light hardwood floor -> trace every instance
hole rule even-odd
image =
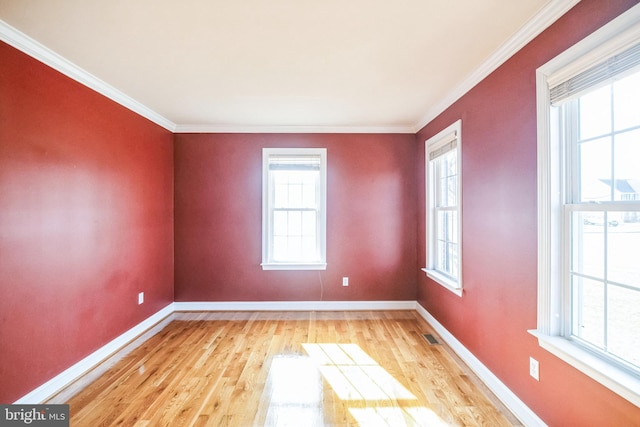
[[[103,375],[69,400],[72,426],[357,426],[480,426],[511,426],[520,424],[477,381],[465,367],[457,362],[445,346],[429,344],[422,334],[434,332],[415,311],[373,311],[369,312],[252,312],[177,313],[174,321],[120,361]]]

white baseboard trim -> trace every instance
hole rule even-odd
[[[280,302],[174,302],[167,306],[53,378],[16,401],[15,404],[63,403],[80,390],[102,374],[114,364],[163,328],[174,319],[176,312],[210,311],[332,311],[385,310],[416,310],[434,329],[440,336],[524,425],[545,427],[547,425],[504,384],[423,307],[415,301],[282,301]]]
[[[546,427],[545,423],[523,402],[496,376],[457,339],[422,306],[416,302],[415,309],[434,329],[446,343],[469,367],[518,419],[526,426],[532,427],[535,426]]]
[[[62,403],[85,385],[92,381],[103,373],[116,362],[156,333],[172,320],[174,311],[173,302],[151,316],[59,374],[16,401],[15,404],[40,404],[44,402],[55,403]],[[83,383],[67,391],[76,380]]]
[[[157,333],[173,320],[175,312],[190,311],[326,311],[367,310],[414,310],[416,306],[416,301],[296,301],[284,302],[175,302],[170,304],[67,369],[14,402],[16,404],[63,403],[87,385],[105,372],[119,360],[152,336]]]
[[[416,306],[416,301],[282,301],[260,302],[245,302],[239,301],[237,302],[174,302],[174,309],[176,312],[183,311],[345,311],[350,310],[354,311],[359,310],[414,310]]]

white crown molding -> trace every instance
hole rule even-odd
[[[215,125],[209,125],[185,124],[176,126],[173,133],[225,133],[238,134],[242,133],[253,134],[279,134],[292,133],[309,134],[314,133],[325,134],[329,133],[340,134],[415,134],[413,126],[292,126],[279,126]]]
[[[568,11],[581,0],[552,0],[538,13],[530,20],[510,39],[506,42],[479,67],[441,101],[433,106],[412,129],[412,133],[417,133],[424,127],[495,70]]]
[[[175,124],[142,104],[96,77],[4,22],[0,19],[0,39],[14,47],[123,106],[174,133],[316,133],[415,134],[497,68],[581,0],[553,0],[503,45],[443,100],[435,105],[413,126],[264,126]]]
[[[371,310],[414,310],[416,306],[416,300],[410,301],[283,301],[261,302],[174,302],[174,309],[176,312],[185,311],[342,311]]]
[[[121,105],[172,132],[175,130],[175,124],[137,101],[98,78],[21,32],[0,19],[0,39],[8,44],[76,81],[116,102]]]
[[[443,340],[469,367],[482,381],[525,426],[535,426],[546,427],[544,421],[537,416],[533,411],[494,374],[470,351],[452,334],[429,313],[423,306],[416,302],[416,310],[434,329]]]

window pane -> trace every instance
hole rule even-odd
[[[287,240],[288,240],[287,256],[286,260],[301,261],[302,259],[302,238],[299,236],[289,236]]]
[[[440,170],[439,171],[440,176],[443,177],[453,176],[456,175],[457,168],[456,165],[456,159],[457,155],[455,149],[451,149],[451,150],[437,158],[436,161],[438,161]]]
[[[436,221],[436,239],[439,240],[444,241],[446,240],[447,230],[445,222],[445,219],[446,211],[436,211],[437,218]]]
[[[436,260],[435,270],[439,271],[453,278],[458,278],[458,270],[459,272],[458,263],[458,245],[454,243],[443,241],[437,241],[436,246],[437,255]]]
[[[288,205],[288,190],[289,188],[285,177],[280,174],[276,174],[274,177],[274,208],[286,208]]]
[[[303,269],[321,269],[325,261],[325,217],[324,213],[326,198],[326,149],[306,149],[296,148],[286,149],[264,148],[263,153],[263,226],[265,230],[263,241],[263,269],[289,269],[296,268],[295,264],[318,264],[301,267]]]
[[[453,243],[459,243],[458,236],[459,235],[458,230],[458,215],[457,211],[451,211],[449,217],[449,229],[448,240],[452,242]]]
[[[275,208],[273,212],[273,260],[283,262],[310,262],[319,260],[319,254],[317,244],[317,211],[296,210],[294,209],[316,208],[317,192],[317,182],[319,175],[318,171],[273,170]]]
[[[604,212],[574,212],[572,220],[573,227],[571,236],[572,256],[572,263],[571,268],[572,272],[592,277],[604,279],[604,257],[605,251],[604,216]]]
[[[612,128],[611,123],[611,86],[609,85],[589,93],[579,98],[580,124],[580,140],[584,140],[610,133]]]
[[[446,202],[445,200],[446,206],[456,206],[457,202],[457,177],[453,176],[447,178],[447,185]]]
[[[273,255],[275,261],[285,261],[306,262],[317,261],[319,257],[316,234],[317,228],[317,211],[279,211],[275,210],[273,215],[274,221],[274,251]]]
[[[295,176],[290,176],[289,183],[289,194],[288,207],[293,208],[297,208],[302,206],[302,195],[303,187],[301,183],[297,180]]]
[[[447,186],[448,182],[445,176],[440,175],[437,179],[437,186],[438,184],[437,194],[436,207],[447,207],[446,193],[447,195]]]
[[[288,212],[284,211],[274,211],[273,216],[273,230],[274,235],[279,236],[286,236],[288,227]]]
[[[607,295],[608,307],[608,351],[613,354],[627,361],[636,366],[640,367],[640,291],[636,291],[615,286],[609,286]]]
[[[602,282],[592,280],[573,275],[572,280],[572,298],[573,302],[572,323],[572,334],[600,348],[604,348],[604,286]]]
[[[286,236],[273,236],[273,259],[276,261],[282,261],[287,260],[288,250],[288,240]]]
[[[579,162],[580,190],[579,201],[611,201],[611,188],[609,184],[612,176],[611,169],[611,141],[610,137],[603,138],[579,144]]]
[[[615,200],[622,200],[626,201],[633,200],[640,200],[640,129],[621,133],[615,136],[615,143],[614,147],[615,153],[614,173],[615,177]]]
[[[454,243],[449,243],[447,246],[447,250],[449,258],[449,269],[448,273],[452,277],[456,279],[458,278],[458,245]]]
[[[436,262],[435,269],[445,273],[449,273],[449,260],[447,248],[447,243],[441,239],[436,242]]]
[[[457,121],[425,142],[425,154],[427,178],[426,195],[428,218],[427,248],[426,271],[428,275],[441,285],[451,289],[462,289],[462,284],[459,276],[460,256],[460,249],[458,244],[461,232],[458,225],[459,215],[460,182],[459,157],[462,142],[461,133],[461,121]]]
[[[615,112],[614,121],[616,130],[621,130],[640,125],[640,71],[614,83],[614,108]]]
[[[458,242],[458,236],[457,211],[437,211],[437,239],[451,242],[456,243]]]
[[[317,205],[317,187],[316,182],[319,178],[319,173],[309,173],[306,177],[304,184],[303,190],[301,207],[306,208],[315,208]]]
[[[291,236],[300,236],[302,227],[302,213],[299,211],[290,211],[288,218],[288,227],[287,234]]]
[[[317,248],[315,236],[303,236],[301,243],[302,247],[301,248],[302,260],[307,261],[312,261],[317,259]]]
[[[304,211],[302,214],[302,234],[306,236],[315,236],[316,232],[316,227],[317,223],[316,221],[317,215],[315,211]]]
[[[277,170],[272,172],[274,181],[274,200],[275,208],[315,208],[317,199],[317,187],[316,183],[319,178],[319,171],[313,171]]]
[[[436,177],[438,184],[436,206],[446,207],[449,206],[456,206],[457,202],[457,180],[456,173],[457,169],[456,160],[456,151],[451,151],[435,159],[436,165]]]
[[[607,219],[609,224],[618,224],[615,226],[609,225],[608,231],[607,252],[607,280],[626,285],[635,287],[640,290],[640,223],[636,222],[626,222],[625,219],[637,219],[640,212],[608,212]]]

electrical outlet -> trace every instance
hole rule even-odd
[[[140,292],[138,295],[138,305],[143,304],[144,300],[144,292]]]
[[[349,281],[348,277],[343,277],[342,280],[342,284],[343,286],[347,286],[349,285]]]
[[[539,381],[539,362],[535,359],[531,357],[530,358],[530,374],[535,380]]]

